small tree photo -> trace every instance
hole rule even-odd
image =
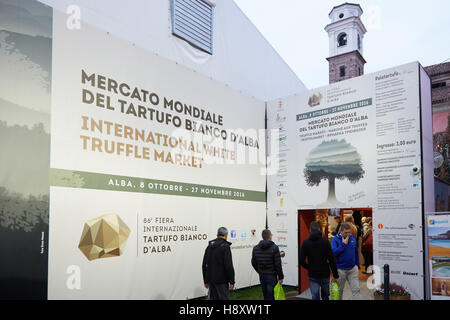
[[[303,172],[307,185],[311,187],[319,185],[323,180],[328,180],[328,197],[325,203],[320,204],[316,207],[338,208],[346,205],[336,199],[335,184],[336,179],[341,180],[346,179],[354,184],[364,177],[365,172],[362,167],[361,157],[354,147],[344,139],[340,140],[333,139],[329,141],[324,141],[315,148],[311,150],[306,160],[305,168]]]

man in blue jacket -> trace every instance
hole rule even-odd
[[[339,298],[342,299],[343,291],[346,281],[348,281],[352,293],[352,297],[355,301],[360,299],[359,274],[359,258],[358,245],[356,239],[351,234],[351,227],[348,223],[344,223],[341,225],[340,232],[334,237],[333,237],[331,245],[333,253],[336,258],[339,278]]]

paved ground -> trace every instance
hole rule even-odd
[[[360,299],[363,300],[372,300],[374,299],[373,295],[373,291],[368,289],[367,284],[367,279],[368,279],[370,275],[363,274],[360,269],[360,277],[359,275],[360,283]],[[344,289],[343,300],[351,300],[352,298],[351,290],[350,289],[348,283],[346,283]],[[302,299],[300,300],[306,299],[310,300],[311,298],[311,293],[309,289],[307,290],[301,294],[295,297],[292,298],[297,299]]]
[[[372,291],[367,288],[366,281],[362,280],[360,280],[360,299],[363,300],[373,300],[373,291]],[[351,291],[348,285],[348,283],[347,282],[344,288],[343,300],[351,300],[352,296]],[[294,297],[296,298],[305,299],[311,300],[311,293],[309,289],[304,292],[298,296]]]

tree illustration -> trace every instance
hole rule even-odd
[[[355,147],[343,140],[336,140],[324,141],[310,152],[306,160],[304,171],[304,176],[308,186],[318,186],[324,180],[328,180],[328,197],[326,203],[322,204],[331,207],[338,207],[344,205],[336,199],[335,188],[335,179],[342,180],[347,179],[353,184],[359,181],[364,176],[365,172],[362,167],[361,158]]]

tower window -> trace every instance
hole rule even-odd
[[[357,39],[358,45],[358,49],[361,50],[361,41],[360,36],[358,33]]]
[[[339,16],[340,20],[341,19],[345,16],[344,15],[342,12]]]
[[[345,66],[341,66],[340,69],[340,77],[345,77],[346,73],[346,68]]]
[[[346,33],[343,33],[339,34],[337,41],[338,39],[338,47],[345,46],[347,43],[347,35]]]
[[[437,88],[444,87],[446,86],[446,82],[440,82],[432,84],[432,88],[434,89]]]

